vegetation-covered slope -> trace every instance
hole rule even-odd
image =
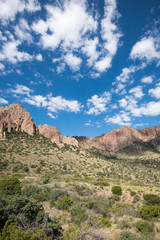
[[[115,154],[93,148],[88,150],[67,145],[61,148],[44,137],[39,135],[31,136],[23,132],[15,132],[7,135],[6,139],[0,141],[0,150],[1,154],[0,163],[1,177],[4,183],[4,176],[15,176],[19,179],[21,186],[21,190],[18,194],[14,193],[8,195],[8,192],[1,191],[0,206],[1,217],[4,221],[1,227],[2,235],[0,239],[7,239],[4,233],[9,235],[8,231],[11,229],[13,233],[20,227],[19,234],[26,234],[26,238],[15,238],[18,239],[31,239],[27,232],[33,229],[37,234],[35,238],[32,231],[32,239],[101,239],[137,239],[141,240],[154,239],[160,239],[160,204],[158,199],[155,203],[155,198],[159,199],[160,193],[160,153],[154,147],[137,143],[122,151]],[[37,211],[32,222],[25,214],[25,209],[30,205],[34,206]],[[13,202],[22,203],[23,207],[10,207],[9,213],[5,206],[12,206]],[[7,220],[13,219],[13,215],[16,223],[7,222],[4,230],[4,225]],[[41,204],[44,207],[38,208]],[[57,227],[58,234],[55,233]],[[39,215],[44,217],[38,218]],[[40,225],[38,221],[42,221]],[[40,238],[36,238],[39,234]]]

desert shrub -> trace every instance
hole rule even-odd
[[[113,186],[112,189],[112,193],[118,195],[122,195],[122,188],[119,186]]]
[[[160,197],[158,195],[152,194],[145,194],[143,197],[147,205],[160,205]]]
[[[131,196],[135,196],[136,194],[136,192],[131,190],[130,193]]]
[[[86,208],[90,209],[94,209],[96,206],[96,202],[92,200],[85,200],[82,202],[82,206],[83,204]]]
[[[23,194],[27,197],[34,197],[41,192],[41,188],[37,187],[39,186],[33,185],[29,185],[31,186],[27,186],[22,189],[22,194]]]
[[[99,217],[96,221],[98,223],[99,227],[110,227],[111,225],[111,224],[107,219],[103,217]]]
[[[70,196],[69,195],[67,191],[57,189],[57,190],[52,191],[50,194],[50,200],[52,200],[56,201],[62,197],[66,196]]]
[[[0,194],[12,195],[16,194],[20,194],[21,192],[21,184],[18,178],[17,177],[13,177],[5,176],[6,177],[2,177],[0,180]]]
[[[131,232],[127,230],[122,231],[121,233],[116,236],[116,240],[136,240],[137,239],[135,235],[136,234],[134,234]]]
[[[152,225],[145,221],[142,221],[140,220],[136,222],[135,226],[139,232],[144,233],[149,233],[153,231],[153,229]]]
[[[71,221],[77,224],[80,224],[86,220],[87,220],[87,216],[85,210],[86,210],[85,207],[79,204],[76,205],[75,205],[70,209],[71,215]]]
[[[147,220],[151,220],[155,218],[159,218],[160,216],[160,206],[151,206],[145,205],[141,207],[139,211],[140,214],[143,219]]]
[[[86,187],[82,185],[76,185],[75,188],[78,194],[78,195],[83,196],[85,195],[86,191]]]
[[[58,210],[59,209],[68,210],[71,205],[72,205],[73,201],[70,197],[66,196],[62,197],[57,203]]]
[[[101,187],[106,186],[110,186],[108,182],[104,181],[99,181],[101,180],[93,182],[93,184]]]
[[[130,222],[125,220],[121,220],[120,222],[119,220],[118,227],[118,228],[123,229],[131,228],[131,223]]]
[[[31,230],[25,231],[20,227],[19,227],[17,222],[15,222],[15,223],[8,220],[5,225],[3,229],[1,234],[0,235],[0,239],[3,240],[27,240],[32,240],[34,239],[39,240],[44,239],[42,240],[47,240],[48,238],[46,234],[44,229],[39,230],[35,231]]]

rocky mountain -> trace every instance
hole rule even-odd
[[[32,118],[28,112],[19,104],[11,104],[11,105],[4,107],[0,107],[0,138],[6,137],[5,136],[6,132],[17,131],[23,131],[31,135],[38,133],[37,130],[36,126]]]
[[[160,126],[143,129],[139,130],[129,127],[125,126],[119,129],[116,129],[105,134],[101,134],[100,136],[94,138],[92,137],[78,137],[76,136],[72,137],[68,137],[61,135],[59,129],[55,127],[47,125],[47,124],[36,126],[32,118],[28,112],[19,104],[12,104],[5,107],[0,107],[0,138],[5,137],[6,132],[17,131],[22,131],[26,132],[31,135],[37,134],[41,134],[50,139],[54,142],[60,146],[65,143],[70,145],[79,146],[84,148],[88,148],[95,147],[99,149],[109,151],[116,152],[129,146],[135,142],[148,142],[152,140],[157,141],[160,137]]]
[[[101,136],[93,138],[83,137],[75,137],[78,141],[80,146],[87,148],[95,147],[99,149],[104,150],[116,152],[128,146],[129,146],[135,142],[147,142],[154,139],[158,139],[160,136],[160,126],[147,128],[139,130],[126,126],[123,127],[119,129],[116,129],[105,134],[102,134]]]
[[[65,143],[70,145],[74,145],[78,147],[78,142],[75,138],[71,137],[67,137],[62,135],[61,134],[58,128],[54,127],[55,126],[50,126],[46,124],[42,125],[39,125],[37,126],[39,133],[40,134],[46,137],[46,138],[50,138],[53,143],[55,142],[56,144],[60,145],[61,143]]]

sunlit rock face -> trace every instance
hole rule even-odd
[[[1,138],[5,137],[6,132],[19,131],[23,131],[29,134],[29,135],[33,135],[37,133],[36,125],[35,124],[32,118],[28,112],[19,104],[11,104],[11,105],[4,107],[0,107],[0,136]]]

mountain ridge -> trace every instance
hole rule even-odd
[[[111,151],[112,152],[116,152],[129,146],[135,142],[148,142],[160,138],[160,126],[152,127],[141,129],[135,129],[131,127],[127,126],[123,126],[122,128],[117,128],[105,134],[103,132],[101,135],[94,138],[92,137],[78,136],[68,137],[61,135],[59,129],[53,126],[47,125],[49,124],[44,124],[36,126],[31,116],[27,110],[23,108],[20,104],[14,103],[5,107],[0,107],[0,138],[5,138],[6,132],[19,131],[23,131],[31,135],[40,134],[48,138],[54,143],[58,144],[60,146],[67,144],[72,145],[77,147],[80,146],[84,148],[90,148],[95,147],[101,150]]]

